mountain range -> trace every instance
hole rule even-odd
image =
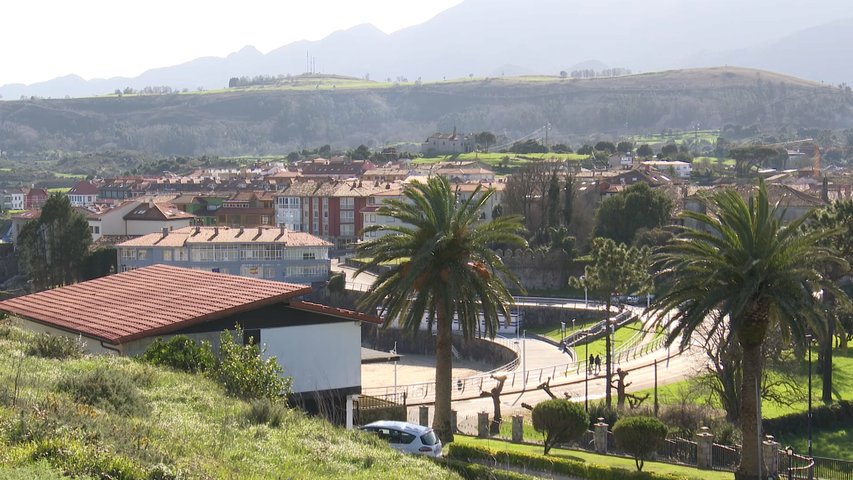
[[[8,100],[25,96],[54,97],[103,95],[125,87],[168,86],[177,89],[214,89],[226,87],[231,76],[299,74],[309,70],[382,80],[399,78],[437,80],[465,77],[495,77],[525,74],[549,74],[584,68],[619,67],[642,73],[675,68],[730,65],[758,68],[837,85],[853,78],[853,63],[846,61],[849,45],[853,44],[853,14],[844,0],[815,0],[807,3],[800,0],[716,0],[650,0],[643,2],[614,0],[467,0],[424,23],[387,34],[366,23],[334,33],[318,41],[298,41],[264,53],[249,45],[225,57],[203,57],[182,64],[152,69],[135,78],[84,79],[74,74],[31,85],[10,84],[0,87],[0,95]]]

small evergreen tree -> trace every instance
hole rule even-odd
[[[533,425],[535,430],[544,434],[544,454],[547,455],[552,447],[557,443],[568,442],[581,436],[586,430],[589,423],[589,417],[580,404],[564,399],[554,399],[541,402],[534,407],[532,414]]]
[[[659,445],[667,436],[667,427],[661,421],[653,417],[643,416],[624,417],[617,421],[613,428],[613,433],[617,446],[634,457],[638,471],[642,471],[645,460],[655,453]]]

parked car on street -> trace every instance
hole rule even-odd
[[[360,428],[361,430],[374,433],[381,439],[387,441],[392,448],[403,452],[438,457],[442,457],[442,444],[431,428],[415,424],[398,421],[383,421],[373,422]]]

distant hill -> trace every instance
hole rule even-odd
[[[719,128],[727,124],[756,125],[768,131],[782,127],[837,128],[853,126],[853,94],[845,90],[770,72],[738,68],[713,68],[669,71],[620,77],[578,80],[555,77],[510,77],[398,85],[341,77],[302,77],[275,87],[225,90],[221,92],[0,102],[0,149],[12,158],[42,157],[63,152],[129,151],[157,156],[188,155],[283,154],[293,150],[329,144],[342,149],[364,143],[370,146],[423,141],[431,132],[457,129],[467,132],[490,130],[511,139],[529,134],[550,121],[552,139],[568,139],[590,134],[655,133],[663,129],[689,130],[700,122],[703,128]]]
[[[249,46],[227,56],[198,58],[182,64],[148,70],[138,77],[85,80],[71,76],[31,85],[0,85],[0,93],[6,100],[28,96],[54,97],[102,95],[124,87],[168,86],[175,89],[222,89],[233,76],[302,74],[310,69],[306,57],[313,59],[313,71],[380,80],[403,78],[429,80],[527,74],[554,75],[586,65],[625,68],[640,72],[697,66],[736,65],[770,70],[835,84],[853,81],[853,63],[846,61],[853,15],[846,0],[811,0],[806,7],[800,0],[719,0],[715,1],[651,0],[643,2],[602,2],[598,0],[467,0],[425,22],[387,35],[369,24],[333,33],[322,40],[293,42],[264,54]]]

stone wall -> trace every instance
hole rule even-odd
[[[568,258],[565,252],[560,250],[544,252],[527,249],[509,249],[503,250],[499,249],[495,251],[510,271],[516,275],[523,286],[529,290],[555,290],[564,288],[567,284],[570,274],[568,266]]]

